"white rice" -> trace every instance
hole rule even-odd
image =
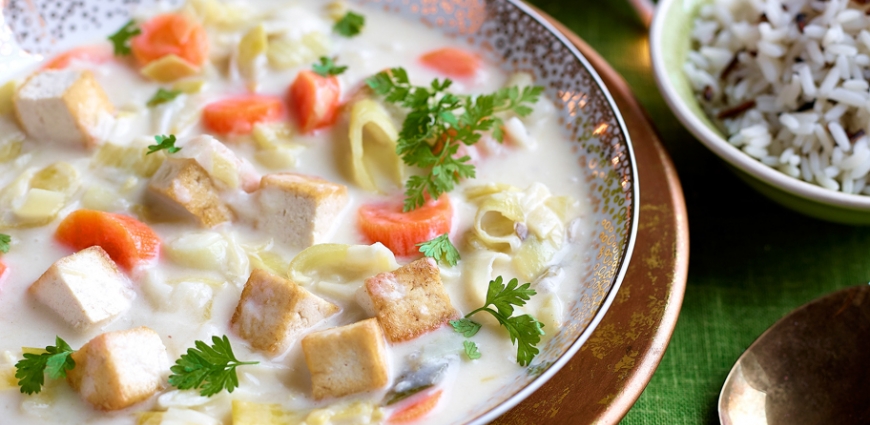
[[[729,142],[757,160],[788,175],[831,189],[848,193],[870,195],[870,45],[870,6],[847,0],[713,0],[702,7],[691,32],[693,47],[683,68],[702,105],[724,130]]]

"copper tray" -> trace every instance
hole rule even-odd
[[[581,51],[597,71],[618,105],[627,126],[635,152],[640,184],[640,216],[636,245],[626,276],[613,303],[594,333],[572,360],[554,377],[524,401],[494,422],[498,424],[617,424],[638,398],[651,378],[664,353],[675,326],[684,295],[689,257],[687,214],[682,189],[672,162],[646,114],[621,76],[600,56],[575,34],[549,16],[539,11]]]

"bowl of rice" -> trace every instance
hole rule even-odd
[[[661,0],[651,28],[651,51],[654,73],[663,96],[680,121],[705,145],[728,163],[738,176],[755,189],[784,206],[813,217],[847,224],[870,224],[870,14],[870,1],[840,0]]]

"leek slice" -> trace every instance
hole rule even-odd
[[[364,279],[380,273],[395,270],[399,266],[392,252],[379,242],[371,245],[318,244],[305,249],[292,260],[289,267],[289,277],[294,281],[303,285],[309,285],[317,281],[344,283]]]
[[[349,137],[351,149],[353,176],[354,180],[364,189],[370,191],[379,191],[379,186],[372,171],[383,170],[385,179],[400,187],[403,183],[403,164],[396,151],[396,143],[398,139],[398,132],[388,114],[381,105],[369,99],[364,99],[355,103],[352,108],[349,129]]]
[[[232,425],[288,425],[301,423],[300,416],[282,408],[280,404],[262,403],[238,400],[232,400]]]
[[[128,146],[123,146],[107,143],[101,145],[92,160],[91,168],[108,167],[121,169],[137,175],[141,177],[150,178],[162,164],[166,157],[164,152],[160,151],[147,155],[147,146],[150,142],[143,138],[135,141]]]
[[[237,67],[240,75],[249,83],[253,83],[257,80],[259,64],[267,51],[268,43],[267,34],[262,24],[258,24],[247,32],[242,38],[239,44],[236,59]]]
[[[141,69],[140,73],[144,76],[152,80],[162,83],[167,83],[198,74],[200,69],[174,54],[170,54],[151,62]]]
[[[284,70],[303,65],[307,65],[317,60],[319,57],[328,55],[331,49],[328,37],[320,32],[312,32],[304,35],[298,39],[278,38],[269,42],[266,53],[270,66],[280,70]]]
[[[73,166],[65,162],[56,162],[44,168],[38,172],[32,177],[30,182],[31,188],[42,189],[62,193],[66,195],[72,194],[79,187],[79,173]]]
[[[1,86],[0,87],[0,115],[6,115],[10,114],[14,112],[14,97],[18,84],[16,80],[11,80]]]

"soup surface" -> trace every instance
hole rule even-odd
[[[541,348],[562,326],[563,305],[577,297],[589,226],[586,190],[576,156],[559,126],[552,101],[532,95],[534,81],[526,74],[509,75],[461,41],[375,8],[351,8],[339,2],[277,1],[232,4],[206,0],[189,2],[180,9],[141,9],[114,40],[82,40],[82,46],[6,77],[0,113],[0,234],[10,236],[8,251],[0,256],[0,415],[11,423],[310,423],[446,423],[462,420],[463,412],[484,401],[530,363],[533,353],[519,353],[525,343]],[[142,365],[102,360],[98,366],[149,387],[113,408],[88,396],[103,385],[92,360],[76,356],[85,384],[46,376],[40,393],[22,394],[16,368],[26,352],[38,356],[60,336],[70,347],[127,359],[122,348],[88,342],[97,336],[142,327],[151,328],[165,348],[165,367],[158,367],[154,389]],[[474,133],[466,121],[447,123],[441,138],[417,134],[426,153],[443,161],[445,145],[452,162],[474,167],[473,178],[447,167],[439,175],[395,148],[412,138],[407,118],[415,109],[387,95],[372,76],[399,83],[399,67],[418,88],[449,77],[453,85],[430,99],[430,109],[450,92],[465,103],[452,110],[461,118],[482,95],[518,88],[510,105],[478,116],[499,121]],[[226,335],[237,360],[258,363],[237,366],[238,387],[205,397],[199,389],[178,389],[169,367],[196,345]],[[482,312],[495,278],[506,285],[514,278],[534,292],[504,311],[495,304]],[[418,203],[407,201],[406,186],[413,177],[455,182],[455,188],[433,197],[431,186]],[[445,233],[461,259],[417,247]],[[517,338],[494,314],[507,319],[529,315],[531,330]],[[111,261],[83,260],[90,245],[103,247]],[[132,218],[147,230],[139,233],[115,222],[112,213]],[[339,368],[341,355],[360,362]],[[142,245],[157,243],[155,257]],[[459,332],[470,323],[478,332]]]

